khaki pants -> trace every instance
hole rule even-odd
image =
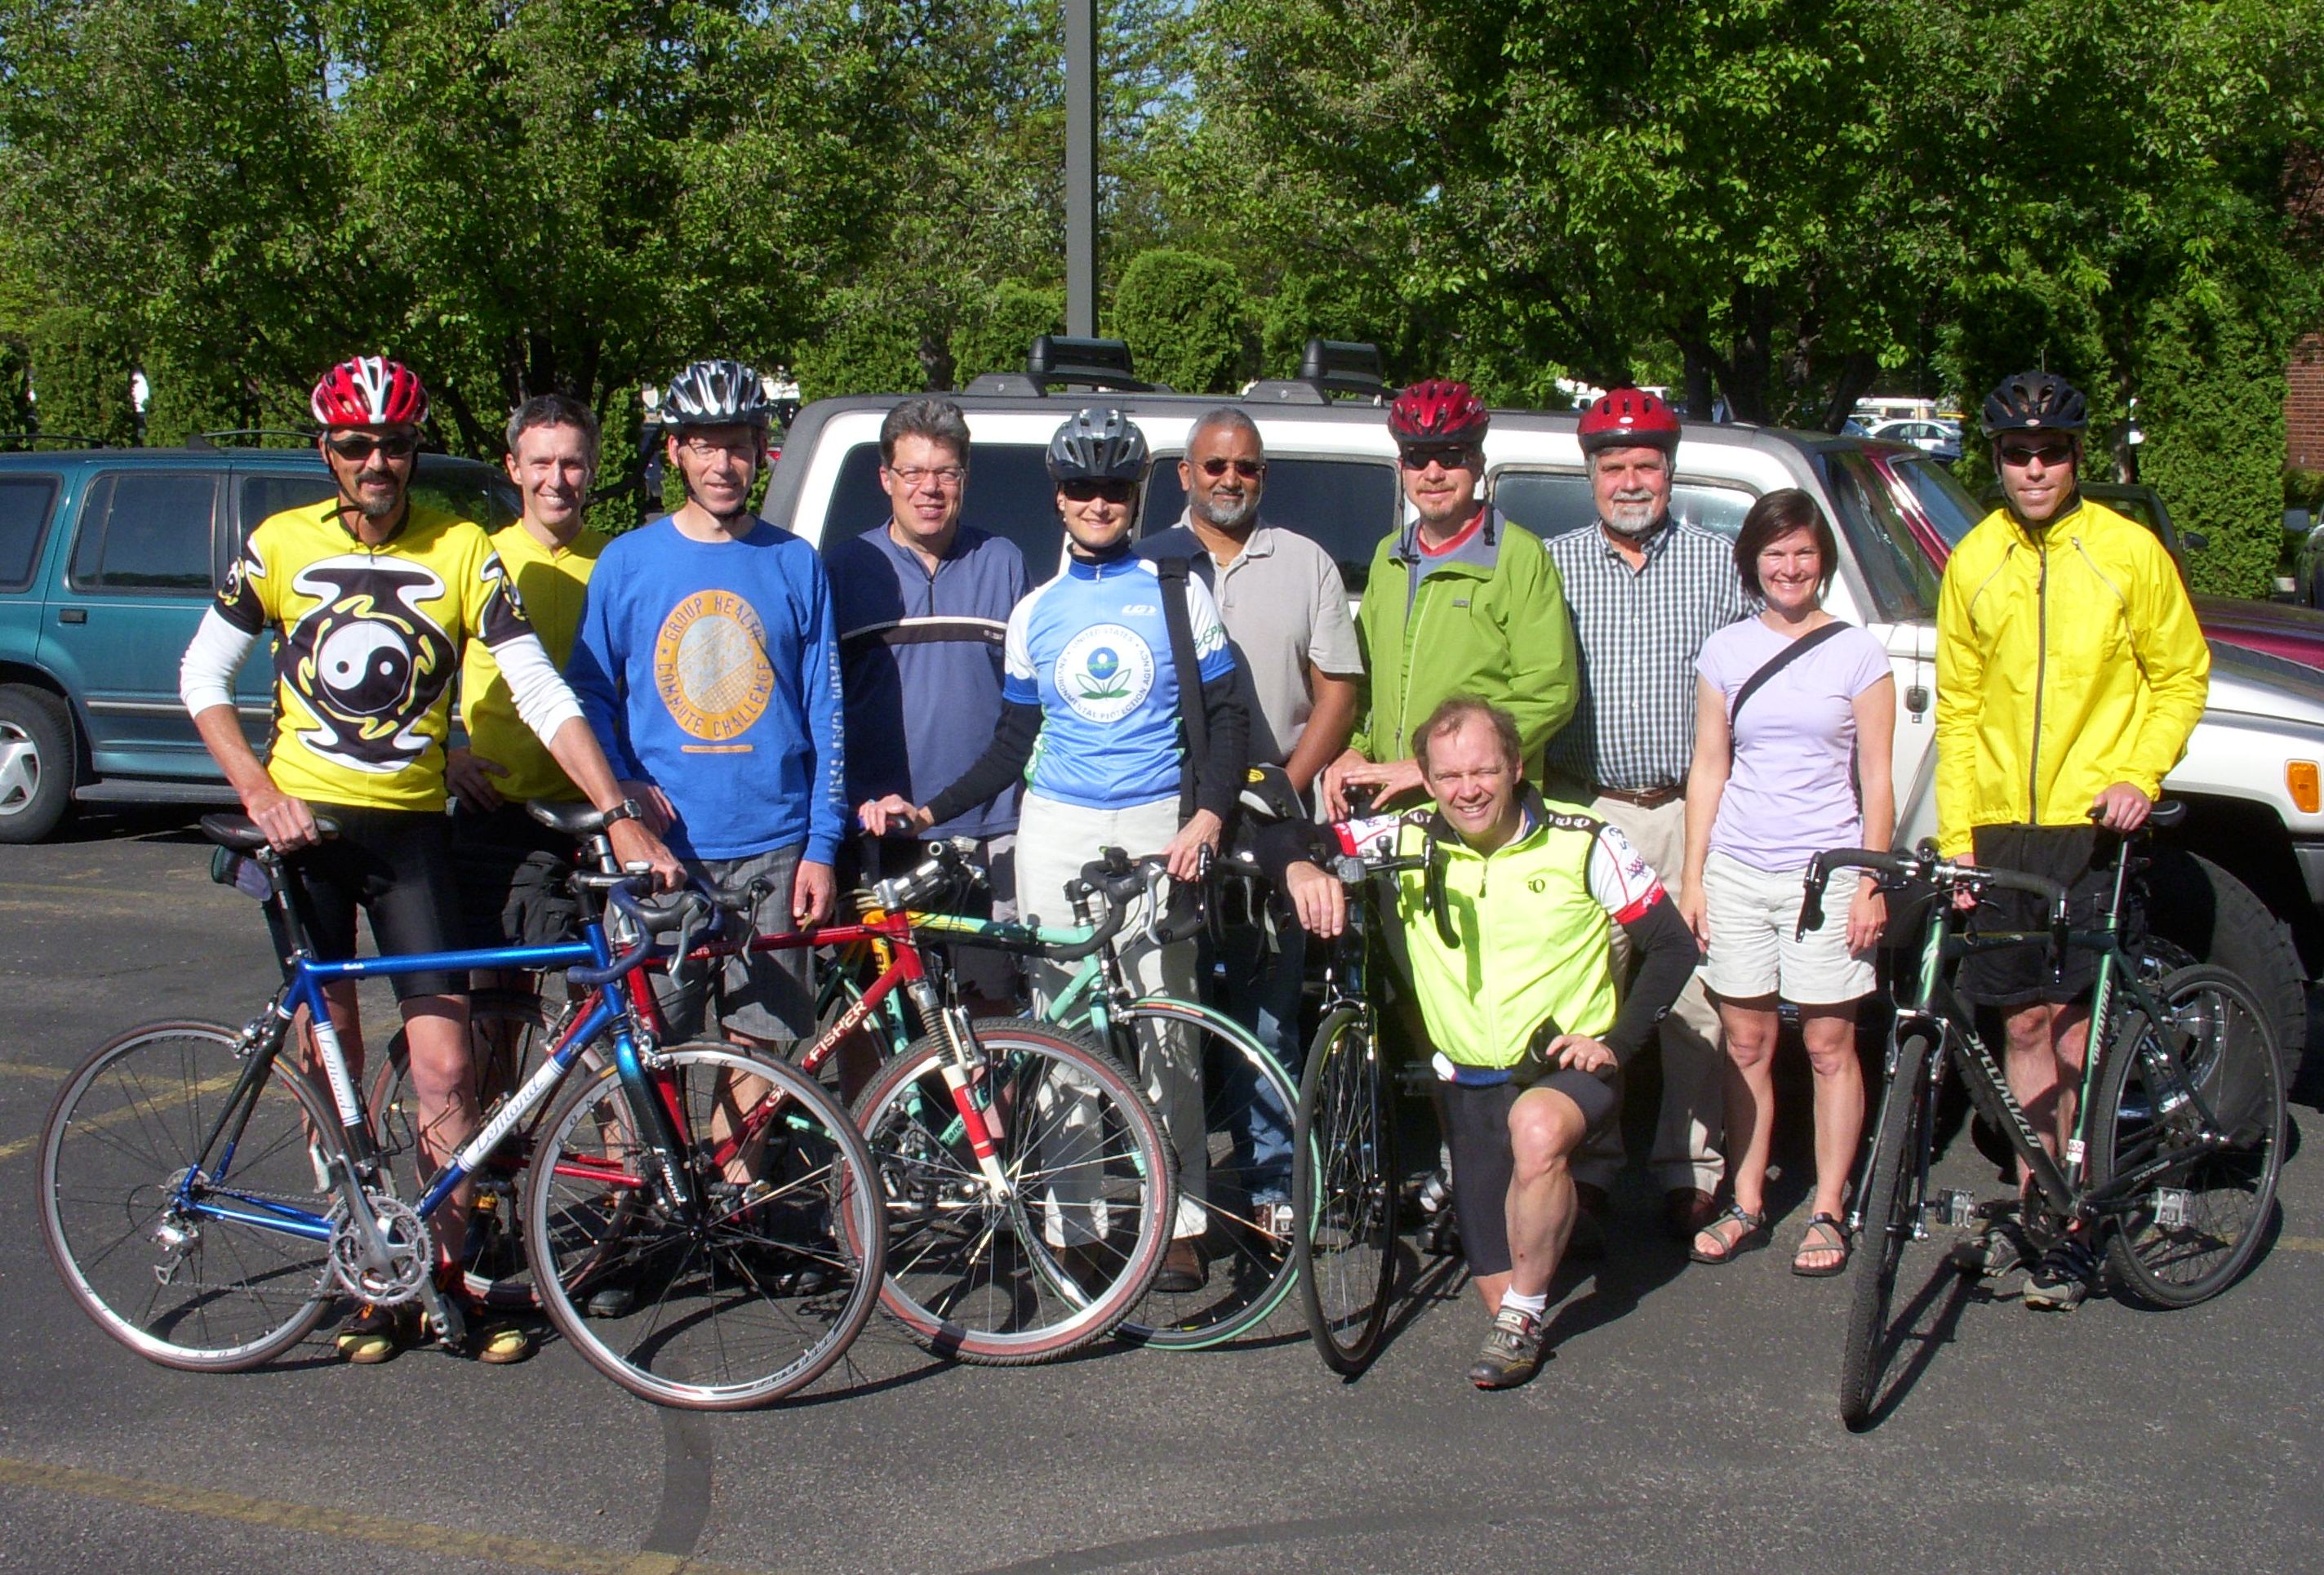
[[[1649,1170],[1655,1181],[1665,1191],[1691,1187],[1716,1194],[1726,1166],[1719,1146],[1723,1137],[1723,1055],[1720,1021],[1698,972],[1691,977],[1659,1028],[1664,1089]],[[1684,860],[1684,803],[1679,799],[1649,810],[1603,795],[1592,801],[1591,812],[1619,829],[1662,878],[1674,895]],[[1594,1135],[1577,1157],[1572,1171],[1578,1182],[1607,1188],[1626,1160],[1620,1121],[1613,1121]],[[1617,925],[1612,934],[1616,979],[1627,981],[1632,962],[1626,933]]]

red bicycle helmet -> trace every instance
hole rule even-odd
[[[1586,408],[1580,420],[1578,439],[1585,456],[1609,448],[1653,446],[1673,454],[1682,435],[1679,420],[1666,402],[1649,392],[1631,386],[1613,388]]]
[[[429,396],[419,376],[403,365],[381,356],[356,357],[332,366],[315,385],[310,402],[313,417],[326,428],[421,424],[429,412]]]
[[[1489,425],[1489,414],[1466,382],[1430,379],[1414,383],[1403,390],[1390,405],[1388,423],[1391,434],[1400,446],[1414,444],[1447,445],[1480,442]]]

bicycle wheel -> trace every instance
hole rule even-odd
[[[788,1065],[724,1044],[696,1043],[667,1049],[648,1076],[680,1135],[676,1167],[703,1191],[691,1211],[675,1209],[614,1067],[575,1078],[540,1135],[525,1181],[525,1241],[544,1311],[588,1363],[636,1395],[684,1409],[733,1410],[772,1402],[810,1385],[839,1358],[872,1314],[885,1243],[868,1153],[847,1117],[820,1088]],[[604,1290],[623,1292],[627,1308],[585,1318],[582,1305]]]
[[[1866,1186],[1862,1236],[1849,1269],[1854,1277],[1840,1385],[1839,1409],[1842,1422],[1852,1431],[1860,1430],[1868,1421],[1883,1373],[1892,1299],[1905,1250],[1916,1238],[1920,1153],[1926,1142],[1928,1061],[1934,1045],[1924,1033],[1914,1033],[1901,1038]]]
[[[2107,1258],[2118,1282],[2140,1300],[2164,1309],[2189,1306],[2218,1293],[2242,1273],[2265,1237],[2282,1158],[2286,1115],[2281,1067],[2270,1016],[2246,984],[2227,970],[2202,964],[2174,970],[2153,989],[2165,1020],[2155,1024],[2136,1010],[2125,1010],[2109,1039],[2093,1112],[2090,1187],[2100,1191],[2116,1177],[2139,1175],[2138,1190],[2126,1199],[2109,1236]]]
[[[1198,1005],[1165,999],[1147,999],[1116,1014],[1143,1047],[1163,1030],[1177,1034],[1185,1064],[1199,1070],[1204,1086],[1202,1144],[1205,1160],[1204,1183],[1197,1189],[1179,1166],[1176,1228],[1198,1216],[1208,1275],[1193,1292],[1153,1288],[1115,1333],[1138,1343],[1170,1349],[1201,1349],[1232,1339],[1262,1323],[1286,1298],[1296,1273],[1291,1249],[1291,1133],[1298,1090],[1279,1063],[1237,1026]],[[1277,1153],[1260,1153],[1253,1138],[1254,1117]]]
[[[927,1035],[882,1069],[858,1105],[859,1123],[875,1156],[891,1236],[883,1303],[919,1342],[936,1354],[989,1365],[1028,1365],[1060,1356],[1113,1329],[1148,1291],[1167,1243],[1176,1191],[1161,1123],[1125,1071],[1109,1057],[1067,1034],[1016,1020],[978,1021],[965,1089],[997,1130],[993,1155],[1006,1191],[995,1190],[973,1151],[945,1074],[953,1069],[949,1051],[936,1035]]]
[[[1396,1275],[1396,1237],[1399,1187],[1388,1075],[1369,1014],[1344,1005],[1323,1020],[1307,1053],[1294,1130],[1295,1264],[1304,1311],[1319,1354],[1330,1369],[1352,1377],[1372,1359],[1383,1331]]]
[[[496,1309],[528,1309],[538,1303],[523,1249],[520,1214],[523,1172],[534,1141],[554,1102],[545,1099],[499,1144],[474,1179],[463,1269],[469,1296]],[[470,1000],[470,1033],[477,1108],[484,1113],[535,1074],[551,1044],[558,1013],[555,1003],[515,991],[478,991]],[[374,1071],[367,1100],[376,1140],[406,1198],[422,1194],[434,1169],[420,1164],[418,1107],[410,1079],[408,1040],[399,1026]],[[578,1068],[586,1072],[599,1063],[586,1051]]]
[[[338,1125],[326,1100],[293,1065],[279,1058],[252,1096],[238,1140],[220,1155],[199,1153],[246,1066],[229,1029],[198,1023],[168,1023],[136,1028],[101,1047],[71,1075],[56,1099],[39,1140],[41,1225],[50,1255],[73,1299],[112,1337],[156,1363],[188,1370],[232,1371],[257,1366],[295,1345],[319,1322],[334,1292],[327,1243],[281,1230],[198,1214],[177,1204],[180,1181],[207,1157],[211,1172],[190,1188],[196,1199],[254,1214],[286,1205],[318,1217],[330,1214],[334,1201],[321,1144]]]

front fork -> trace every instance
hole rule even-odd
[[[925,1020],[941,1024],[945,1053],[938,1064],[981,1173],[994,1201],[1004,1204],[1013,1201],[1013,1188],[998,1158],[998,1144],[1007,1116],[990,1097],[980,1104],[976,1081],[985,1071],[976,1064],[975,1044],[965,1006],[945,1004],[927,977],[913,979],[908,987],[915,1005]],[[990,1079],[983,1079],[987,1095],[992,1091]]]

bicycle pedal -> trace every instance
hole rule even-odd
[[[1942,1225],[1954,1228],[1970,1228],[1979,1222],[1980,1217],[1975,1196],[1965,1189],[1953,1188],[1941,1191],[1931,1203],[1930,1210]]]
[[[2173,1188],[2155,1188],[2152,1193],[2153,1223],[2156,1228],[2168,1230],[2183,1228],[2188,1223],[2191,1194],[2188,1190]]]

